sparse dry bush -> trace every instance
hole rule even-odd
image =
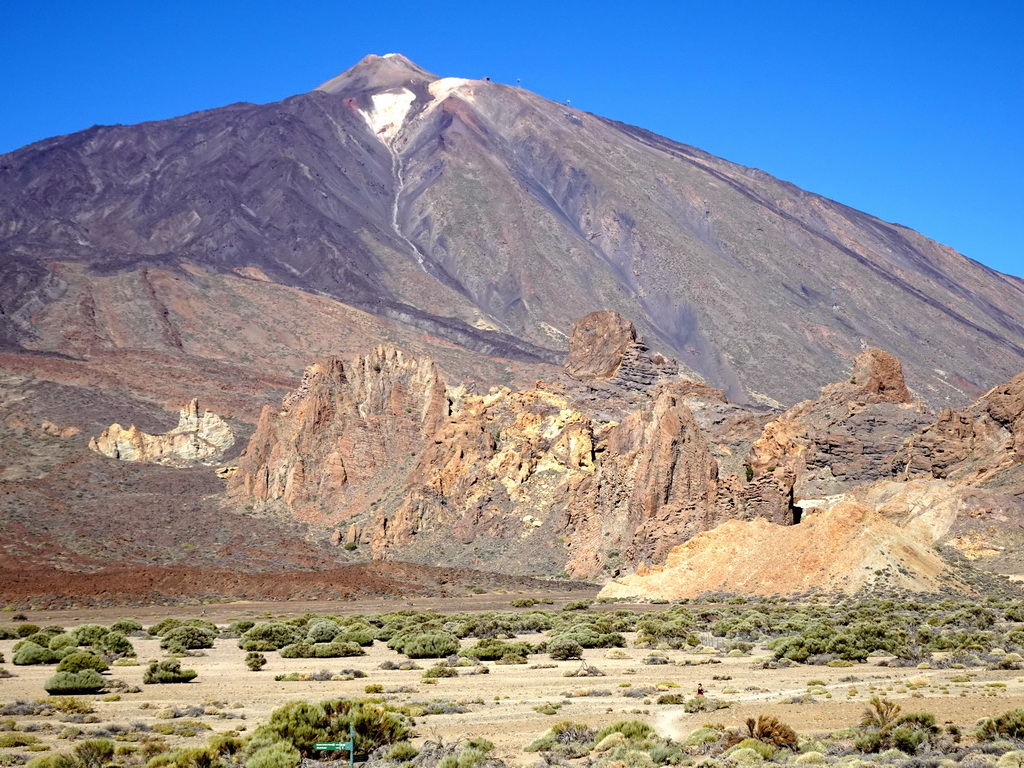
[[[798,741],[795,731],[789,726],[771,715],[761,715],[756,718],[747,718],[746,723],[749,736],[777,748],[797,749]]]

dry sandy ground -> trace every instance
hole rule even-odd
[[[111,723],[168,723],[155,715],[166,707],[208,704],[229,715],[243,715],[245,719],[224,718],[215,714],[199,717],[216,731],[252,730],[286,701],[365,696],[365,685],[382,684],[388,701],[403,703],[447,700],[468,705],[468,713],[425,716],[416,720],[417,740],[442,738],[446,742],[481,735],[495,742],[498,756],[516,765],[535,764],[537,756],[522,749],[557,721],[568,719],[600,727],[627,718],[649,722],[663,735],[680,738],[707,721],[740,727],[748,716],[771,713],[807,736],[855,726],[869,696],[877,694],[901,701],[905,711],[931,711],[940,722],[951,721],[967,728],[981,718],[1024,705],[1024,673],[1016,671],[893,669],[869,663],[843,668],[802,666],[773,670],[761,669],[764,650],[743,658],[668,651],[671,665],[644,665],[647,649],[634,648],[628,635],[627,659],[607,658],[604,650],[586,650],[585,660],[605,673],[604,677],[570,678],[565,674],[580,669],[579,661],[552,662],[547,656],[531,655],[528,665],[496,665],[487,661],[491,673],[425,682],[421,670],[385,671],[378,668],[384,660],[400,661],[405,658],[376,642],[364,657],[337,659],[282,659],[275,653],[267,653],[268,665],[258,674],[247,670],[236,640],[222,639],[203,656],[185,659],[183,665],[198,670],[198,679],[185,685],[142,685],[143,667],[113,667],[108,675],[142,687],[141,693],[123,694],[119,701],[104,701],[102,696],[79,697],[93,701],[100,722],[78,726],[87,730]],[[656,694],[646,699],[624,696],[629,687],[652,686],[691,694],[701,682],[711,697],[731,702],[731,707],[711,713],[685,715],[680,707],[655,704]],[[43,612],[28,615],[32,622],[70,627],[88,621],[108,622],[132,613],[145,624],[170,615],[187,618],[185,607],[134,610]],[[12,640],[0,644],[14,678],[0,680],[0,703],[44,697],[43,683],[53,672],[53,666],[17,667],[10,664]],[[218,622],[247,617],[284,617],[304,613],[310,605],[236,604],[193,609]],[[311,682],[274,682],[277,673],[361,669],[368,677],[349,681]],[[320,613],[384,611],[410,607],[392,602],[375,604],[315,605]],[[71,745],[55,737],[64,726],[59,716],[15,719],[55,724],[53,732],[36,734],[59,750]],[[157,640],[132,638],[141,660],[162,656]],[[447,604],[450,610],[508,608],[483,595],[476,606]],[[810,680],[826,684],[805,703],[791,701],[808,693]],[[548,704],[558,707],[555,715],[544,715],[534,709]],[[441,607],[416,600],[418,609]],[[175,746],[189,740],[167,738]],[[585,695],[596,690],[610,695]],[[970,682],[950,682],[967,676]],[[541,636],[522,636],[536,642]],[[424,669],[433,662],[419,661]]]

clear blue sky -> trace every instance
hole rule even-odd
[[[943,0],[773,1],[523,2],[285,2],[221,0],[163,2],[0,0],[4,42],[0,49],[0,152],[95,125],[159,119],[239,101],[269,102],[311,89],[371,53],[399,52],[441,76],[483,77],[521,85],[546,97],[645,128],[774,175],[887,220],[902,223],[1001,271],[1024,276],[1024,3],[1009,0],[961,2]]]

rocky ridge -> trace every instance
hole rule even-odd
[[[965,410],[944,409],[936,420],[918,434],[908,438],[893,461],[895,471],[906,476],[930,475],[934,477],[954,479],[975,486],[988,486],[1000,475],[1019,467],[1024,457],[1024,373],[1004,384],[995,387]],[[1024,493],[1024,483],[1017,472],[1013,483],[1018,493]]]
[[[980,521],[994,509],[1016,509],[983,485],[1020,468],[1021,378],[995,389],[961,415],[934,417],[906,386],[899,359],[872,347],[856,356],[849,379],[824,387],[818,399],[803,402],[773,417],[730,404],[720,391],[683,377],[677,364],[646,349],[630,322],[609,311],[587,315],[574,326],[565,370],[556,380],[517,390],[497,386],[484,393],[446,383],[433,363],[386,346],[348,363],[332,360],[314,365],[278,410],[267,408],[229,486],[237,499],[331,529],[334,542],[380,559],[486,568],[514,574],[566,574],[578,578],[615,577],[607,594],[688,595],[711,590],[792,594],[809,588],[846,591],[879,587],[933,591],[964,582],[951,574],[934,546],[945,542],[970,556],[984,550],[967,520]],[[899,457],[949,431],[943,424],[975,424],[966,435],[989,435],[947,455],[991,468],[975,485],[952,483],[935,467]]]
[[[366,547],[374,558],[477,565],[513,573],[565,573],[587,578],[662,559],[673,544],[729,519],[762,516],[784,525],[793,522],[791,473],[781,470],[747,482],[732,474],[721,478],[713,449],[694,416],[689,404],[729,406],[720,392],[681,377],[675,362],[647,352],[631,323],[610,312],[584,317],[573,329],[568,367],[560,380],[517,391],[502,386],[479,394],[445,384],[428,360],[409,361],[397,350],[383,348],[350,364],[328,360],[309,369],[301,387],[287,397],[280,411],[267,408],[228,488],[247,503],[335,527],[335,540]],[[369,407],[360,401],[362,391],[392,392]],[[358,387],[351,382],[353,369],[360,372]],[[349,469],[362,460],[362,475]]]
[[[391,345],[381,345],[366,355],[347,361],[334,358],[307,367],[299,387],[285,397],[279,409],[266,406],[228,487],[229,493],[235,493],[257,506],[284,509],[299,519],[314,522],[345,520],[368,508],[446,417],[449,407],[444,383],[431,360],[407,356]]]
[[[892,476],[891,458],[908,434],[915,434],[933,419],[922,402],[914,402],[906,385],[899,359],[881,350],[870,348],[856,356],[850,380],[827,385],[818,399],[805,401],[793,407],[768,424],[747,455],[746,463],[755,478],[773,467],[784,467],[795,475],[794,492],[797,499],[810,499],[840,493],[853,486]]]
[[[936,547],[943,544],[989,572],[1019,574],[1022,564],[1016,555],[1024,541],[1024,492],[1021,431],[1024,426],[1024,374],[994,389],[963,411],[945,410],[936,419],[910,397],[898,360],[879,350],[869,349],[857,357],[850,380],[825,387],[819,400],[802,402],[769,423],[746,457],[752,478],[784,468],[793,473],[801,518],[798,527],[780,527],[763,518],[748,523],[730,520],[671,548],[663,564],[615,579],[602,590],[601,596],[676,599],[717,591],[764,595],[890,589],[929,592],[978,589],[975,577],[953,568]],[[823,498],[799,498],[801,494],[816,493]]]

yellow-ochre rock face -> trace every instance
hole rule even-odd
[[[527,574],[565,574],[583,579],[661,559],[675,543],[728,519],[758,515],[781,523],[789,521],[790,475],[780,470],[746,484],[719,474],[719,466],[689,406],[705,402],[722,404],[720,392],[679,376],[677,363],[649,353],[636,338],[632,325],[610,312],[586,317],[572,333],[571,365],[563,378],[517,391],[501,386],[479,393],[445,383],[430,358],[410,356],[387,344],[353,360],[327,359],[309,367],[299,387],[277,408],[266,408],[228,486],[230,495],[257,509],[277,512],[332,529],[332,541],[357,544],[375,558],[439,563]]]
[[[193,399],[180,412],[178,425],[167,433],[155,435],[147,434],[133,425],[127,428],[115,423],[89,442],[89,449],[108,457],[121,460],[180,467],[218,464],[226,452],[235,443],[235,435],[230,426],[217,414],[200,409],[198,399]]]
[[[267,407],[227,486],[235,501],[262,512],[281,513],[329,531],[330,541],[374,558],[522,574],[612,580],[604,595],[672,599],[714,592],[797,595],[814,590],[847,593],[869,588],[939,591],[959,579],[935,551],[936,543],[952,545],[969,557],[992,559],[1013,545],[992,533],[988,522],[1006,503],[986,483],[1019,467],[1024,426],[1024,376],[994,390],[967,411],[935,418],[909,395],[897,358],[870,347],[856,357],[850,376],[822,390],[821,395],[773,416],[745,411],[705,384],[682,378],[677,363],[648,352],[629,323],[613,313],[599,312],[584,317],[572,330],[568,363],[560,376],[520,390],[447,384],[433,361],[385,344],[353,360],[325,359],[309,367],[300,385],[277,407]]]

